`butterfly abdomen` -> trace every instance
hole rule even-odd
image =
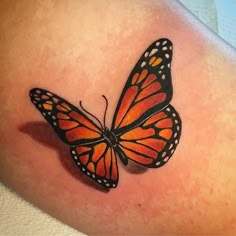
[[[125,154],[120,148],[119,145],[119,141],[117,137],[112,131],[107,128],[103,131],[104,138],[108,141],[108,142],[110,146],[110,147],[114,149],[115,153],[117,153],[119,157],[125,166],[126,165],[128,164],[128,159]]]
[[[118,145],[114,147],[113,147],[115,151],[115,153],[117,153],[120,159],[124,165],[127,165],[128,163],[128,159],[126,155],[125,154]]]

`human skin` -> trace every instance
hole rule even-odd
[[[124,235],[145,234],[165,235],[174,234],[212,234],[231,235],[236,233],[236,161],[235,157],[236,145],[236,96],[235,69],[236,55],[235,50],[203,26],[188,13],[177,1],[107,1],[103,0],[77,1],[31,1],[0,1],[0,29],[1,33],[0,54],[1,104],[0,133],[0,177],[3,182],[29,201],[63,222],[86,234],[120,234]],[[123,87],[133,67],[146,48],[154,41],[161,37],[169,38],[173,43],[172,75],[174,94],[171,102],[180,114],[183,126],[181,139],[176,151],[170,161],[162,168],[136,171],[132,166],[125,167],[119,162],[120,181],[117,188],[105,191],[92,182],[77,169],[70,157],[69,146],[63,143],[31,103],[28,94],[30,89],[35,87],[44,88],[57,94],[77,106],[82,99],[85,108],[102,120],[105,105],[101,95],[105,94],[109,101],[107,125],[110,126],[115,108]]]

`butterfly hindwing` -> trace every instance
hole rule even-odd
[[[181,121],[179,115],[171,105],[169,105],[164,109],[159,112],[155,113],[148,118],[143,121],[140,125],[126,132],[119,136],[119,147],[127,158],[132,160],[140,164],[150,168],[156,168],[161,166],[165,164],[170,158],[174,152],[179,141],[181,132]]]
[[[83,143],[94,142],[102,139],[102,133],[100,128],[77,108],[62,98],[52,93],[42,89],[36,88],[30,91],[30,96],[32,102],[54,129],[61,139],[66,143],[70,145],[78,145]]]
[[[99,143],[74,147],[71,147],[71,153],[72,157],[76,164],[80,169],[81,171],[101,185],[107,188],[116,188],[118,181],[118,174],[117,159],[114,150],[105,142],[99,142]]]
[[[172,44],[170,40],[166,39],[159,39],[149,46],[147,50],[143,54],[131,73],[124,88],[120,98],[115,112],[112,126],[112,130],[125,130],[138,124],[143,120],[151,115],[156,111],[160,110],[164,107],[168,105],[172,97],[172,86],[170,69],[170,65],[172,57]]]

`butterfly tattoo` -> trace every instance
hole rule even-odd
[[[57,95],[40,88],[35,88],[30,91],[30,97],[32,102],[52,127],[61,139],[63,141],[70,146],[70,153],[75,163],[82,172],[95,181],[106,188],[113,188],[117,187],[119,176],[117,161],[118,156],[125,166],[131,160],[143,166],[150,168],[155,168],[163,166],[172,156],[179,142],[181,131],[181,120],[178,113],[170,103],[173,93],[170,68],[172,56],[172,44],[170,40],[163,38],[151,44],[143,54],[135,66],[128,79],[124,87],[114,114],[112,125],[110,129],[103,124],[93,115],[82,107],[82,103],[80,103],[80,108],[76,107]],[[106,111],[108,102],[104,95],[106,102]]]

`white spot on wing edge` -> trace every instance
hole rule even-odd
[[[147,64],[146,63],[144,60],[141,64],[141,67],[143,67]]]
[[[46,93],[46,94],[51,97],[52,96],[54,96],[49,92]]]
[[[169,156],[167,156],[164,160],[164,162],[167,162],[169,160]]]
[[[173,142],[169,147],[169,150],[171,150],[173,146]]]
[[[156,164],[154,165],[158,166],[162,163],[160,162],[156,162]]]
[[[167,42],[167,40],[163,41],[162,45],[164,46]]]
[[[162,157],[165,157],[166,156],[166,152],[163,152],[162,155]]]
[[[149,55],[150,56],[154,55],[158,50],[159,49],[156,48],[152,49],[152,50]]]

